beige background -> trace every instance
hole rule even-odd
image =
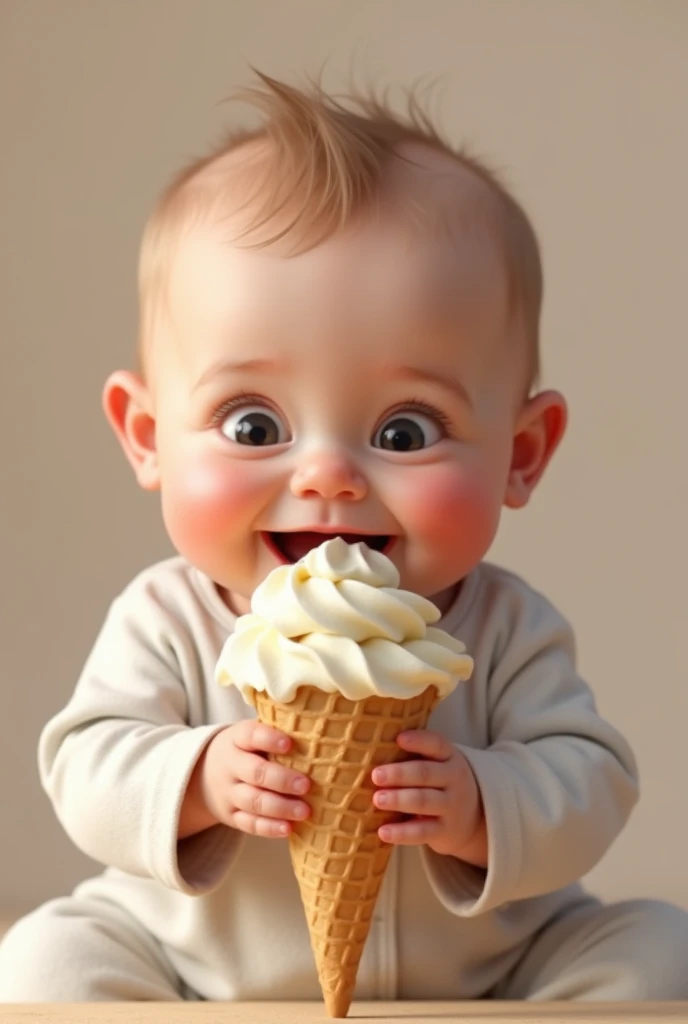
[[[155,498],[139,492],[100,414],[99,391],[108,370],[130,362],[135,330],[135,262],[139,232],[153,196],[176,166],[214,141],[227,117],[240,115],[217,102],[248,77],[248,62],[278,76],[314,72],[327,59],[327,83],[340,87],[351,64],[383,84],[407,84],[428,73],[442,78],[437,107],[448,130],[505,172],[537,223],[546,256],[547,294],[544,329],[546,382],[563,387],[571,403],[571,433],[529,511],[507,516],[493,556],[521,572],[556,601],[577,626],[582,667],[596,689],[601,709],[629,735],[638,753],[644,797],[628,828],[589,880],[594,889],[611,898],[639,894],[670,898],[688,907],[688,797],[686,640],[688,613],[686,426],[688,244],[688,2],[679,0],[145,0],[0,0],[0,75],[2,272],[0,276],[1,555],[2,711],[0,715],[0,913],[17,912],[68,888],[93,867],[65,839],[37,782],[35,751],[39,729],[70,693],[109,601],[137,570],[168,552]]]

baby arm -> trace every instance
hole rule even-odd
[[[175,632],[164,608],[146,589],[132,585],[113,603],[68,704],[44,727],[39,744],[40,779],[67,834],[84,853],[105,865],[177,886],[175,846],[179,805],[195,762],[219,726],[188,727],[188,694],[171,637]]]
[[[260,756],[274,742],[247,720],[198,725],[207,702],[204,675],[187,621],[186,596],[165,578],[133,582],[111,607],[69,703],[45,726],[39,742],[40,779],[67,834],[84,853],[105,865],[189,892],[208,891],[223,875],[238,848],[239,829],[264,834],[269,826],[300,816],[302,800],[289,804],[268,789],[292,788],[293,774]],[[263,777],[263,787],[253,785]]]
[[[502,620],[485,689],[489,742],[485,748],[455,745],[469,764],[480,792],[484,813],[487,861],[483,869],[450,857],[439,857],[427,843],[423,851],[433,885],[449,907],[462,914],[479,914],[504,903],[544,895],[578,881],[597,864],[625,824],[638,798],[636,762],[630,747],[617,730],[598,713],[592,693],[576,672],[574,641],[570,627],[549,602],[523,585],[523,592],[508,595],[508,628]]]

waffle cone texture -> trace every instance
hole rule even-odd
[[[264,693],[253,691],[259,720],[288,734],[294,742],[287,755],[274,755],[272,759],[309,775],[312,783],[307,797],[312,813],[306,822],[293,823],[289,841],[291,859],[300,890],[320,984],[329,1016],[346,1017],[353,997],[358,967],[372,921],[373,912],[393,847],[381,841],[376,833],[383,824],[401,819],[399,814],[382,811],[373,804],[372,768],[412,757],[395,744],[399,732],[424,727],[439,698],[435,687],[429,687],[420,695],[406,700],[374,696],[357,701],[304,685],[289,703],[278,703]]]

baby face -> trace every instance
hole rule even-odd
[[[523,396],[523,342],[509,334],[504,277],[496,245],[446,234],[413,232],[389,218],[359,225],[298,256],[284,257],[270,248],[251,252],[228,242],[226,225],[196,225],[181,244],[170,274],[167,308],[150,362],[164,521],[175,548],[222,587],[232,608],[245,612],[251,592],[279,562],[295,560],[333,534],[364,541],[387,554],[399,569],[402,587],[439,600],[483,558],[496,532],[511,462],[515,424]]]

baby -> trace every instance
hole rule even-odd
[[[655,901],[603,905],[578,884],[622,830],[638,797],[636,766],[627,742],[597,712],[591,691],[576,673],[572,630],[548,601],[514,575],[484,561],[504,508],[525,507],[561,440],[567,422],[564,397],[538,388],[538,335],[542,282],[538,242],[524,210],[484,166],[446,144],[415,107],[405,120],[371,99],[342,106],[314,86],[303,91],[265,77],[246,97],[261,109],[265,120],[184,171],[164,193],[144,232],[140,268],[140,372],[115,371],[104,386],[104,409],[142,488],[160,492],[163,519],[178,556],[145,570],[114,601],[71,700],[41,734],[40,776],[66,833],[106,871],[19,921],[0,946],[1,1001],[319,1000],[320,991],[285,836],[308,812],[308,778],[266,758],[289,747],[289,737],[258,723],[235,688],[222,689],[213,682],[217,657],[258,585],[276,565],[295,561],[333,535],[385,552],[398,569],[402,587],[431,598],[443,613],[439,626],[465,643],[476,669],[434,712],[428,729],[403,734],[398,741],[414,758],[374,772],[377,805],[404,814],[380,836],[395,847],[358,975],[357,999],[671,1000],[688,998],[688,913]]]

